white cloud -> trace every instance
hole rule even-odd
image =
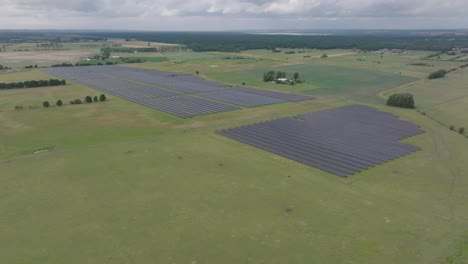
[[[188,29],[203,27],[208,30],[212,29],[221,30],[224,24],[225,29],[250,28],[258,28],[299,27],[304,28],[321,27],[354,28],[362,27],[387,28],[389,23],[405,28],[455,27],[460,28],[468,28],[468,20],[465,16],[466,10],[466,0],[410,0],[252,0],[233,1],[229,0],[74,0],[69,1],[57,0],[0,0],[0,28],[44,27],[53,28],[109,28],[161,30]]]

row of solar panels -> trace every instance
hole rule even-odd
[[[274,153],[282,156],[332,173],[344,177],[360,171],[418,150],[420,148],[402,143],[397,140],[416,135],[424,132],[416,125],[399,119],[395,116],[365,106],[353,105],[344,107],[301,115],[294,118],[285,118],[219,131],[217,133],[236,140]]]
[[[178,73],[119,66],[91,66],[84,67],[50,68],[44,69],[47,73],[82,84],[156,109],[185,118],[203,114],[234,110],[240,108],[236,106],[252,107],[289,101],[299,101],[312,99],[307,96],[255,89],[244,87],[229,87],[224,84],[204,80],[196,76]]]

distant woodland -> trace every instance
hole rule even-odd
[[[82,31],[77,32],[55,31],[51,32],[33,31],[0,31],[0,42],[36,42],[45,41],[68,42],[102,41],[111,38],[133,39],[142,41],[180,44],[194,51],[215,51],[238,52],[243,50],[256,49],[293,48],[338,49],[345,49],[376,50],[384,48],[391,49],[425,50],[446,52],[456,47],[468,47],[468,34],[443,33],[433,34],[429,32],[418,33],[400,32],[393,32],[373,34],[369,33],[353,34],[344,32],[334,35],[260,35],[237,32],[162,32],[114,31],[110,32]]]

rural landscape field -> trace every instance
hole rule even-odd
[[[238,51],[196,51],[182,44],[105,36],[101,39],[67,41],[44,48],[44,41],[29,38],[21,41],[3,40],[4,47],[0,53],[0,83],[14,83],[35,80],[66,79],[66,84],[45,87],[0,89],[0,263],[365,263],[433,263],[468,264],[468,132],[468,68],[463,57],[432,50],[366,50],[354,48],[320,49],[311,48],[245,49]],[[401,142],[419,150],[344,177],[224,136],[218,131],[355,105],[389,113],[418,127],[423,133],[405,138]],[[172,80],[163,85],[130,78],[130,74],[173,72],[171,78],[187,78],[194,85],[199,82],[222,84],[225,90],[249,89],[298,95],[306,99],[251,105],[216,99],[208,93],[192,93]],[[183,116],[159,109],[157,103],[144,105],[111,85],[104,92],[97,84],[104,82],[132,83],[143,89],[156,90],[232,107],[228,110]],[[396,92],[414,95],[415,109],[386,106],[387,99]],[[267,71],[285,72],[288,79],[299,73],[291,85],[263,80]],[[443,78],[428,79],[429,75],[438,70],[448,71]],[[353,134],[352,122],[339,133]]]

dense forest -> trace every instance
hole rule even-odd
[[[116,31],[73,31],[69,32],[63,31],[0,31],[0,42],[24,42],[47,41],[66,42],[99,41],[111,38],[133,39],[142,41],[180,44],[195,51],[224,51],[233,52],[252,49],[298,48],[333,49],[347,49],[376,50],[384,48],[393,49],[427,50],[444,52],[456,47],[468,47],[468,32],[433,32],[429,31],[419,32],[391,31],[369,32],[357,32],[350,31],[336,32],[330,35],[263,35],[238,32],[164,32]]]

